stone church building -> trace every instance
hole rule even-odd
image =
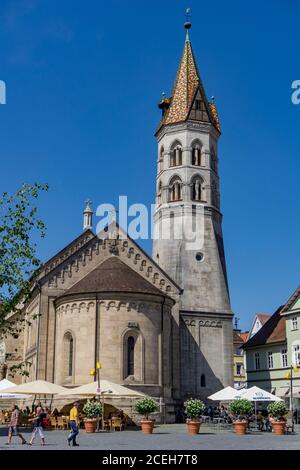
[[[166,421],[174,421],[175,411],[187,397],[198,397],[204,400],[212,393],[225,386],[233,384],[232,367],[232,312],[230,307],[221,224],[218,160],[218,140],[221,133],[216,106],[207,99],[197,66],[189,37],[190,23],[187,22],[184,49],[170,99],[164,96],[159,104],[162,114],[156,133],[158,148],[154,230],[159,234],[164,220],[176,229],[186,221],[202,228],[202,246],[192,249],[184,237],[166,239],[159,236],[154,240],[152,258],[133,239],[121,237],[118,227],[114,237],[100,237],[92,231],[92,210],[88,202],[84,212],[84,230],[80,235],[45,264],[33,283],[33,296],[25,311],[29,314],[39,314],[26,329],[18,347],[17,355],[28,363],[29,377],[23,380],[45,379],[67,387],[82,385],[91,381],[90,371],[98,360],[102,363],[101,377],[162,399],[165,404]],[[9,339],[6,344],[6,356],[8,363],[13,361],[14,340]]]

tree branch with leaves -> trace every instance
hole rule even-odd
[[[38,217],[36,203],[41,192],[48,191],[48,184],[24,184],[13,196],[6,192],[0,196],[0,338],[10,335],[17,339],[28,320],[24,314],[24,307],[31,297],[33,279],[43,264],[37,256],[36,244],[33,240],[40,237],[44,239],[46,228],[44,222]]]

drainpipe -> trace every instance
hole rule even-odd
[[[100,343],[99,338],[100,334],[99,329],[99,311],[98,300],[98,296],[96,293],[96,298],[95,317],[95,345],[94,362],[94,366],[95,368],[99,357],[99,349]],[[94,380],[95,382],[97,378],[95,373]]]
[[[161,392],[163,396],[164,392],[164,369],[163,371],[164,365],[164,355],[163,334],[163,322],[164,318],[163,317],[164,315],[165,297],[163,297],[163,301],[161,304],[161,322],[160,343],[160,376]],[[160,398],[160,410],[162,413],[163,422],[165,423],[166,419],[165,418],[165,410],[164,397],[162,396]]]

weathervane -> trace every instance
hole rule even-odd
[[[185,12],[186,20],[186,22],[190,22],[190,13],[191,9],[189,8],[187,8]]]
[[[188,32],[192,25],[191,26],[190,17],[190,13],[191,9],[189,8],[187,8],[185,12],[186,20],[184,24],[184,26],[186,30],[186,40],[188,41],[189,39]]]

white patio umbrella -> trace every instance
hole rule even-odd
[[[276,402],[283,401],[282,399],[260,388],[256,386],[254,386],[249,389],[246,389],[242,397],[244,399],[254,402],[255,410],[255,415],[256,417],[257,403],[258,402],[263,402],[261,401],[268,402],[272,401]]]
[[[7,389],[6,392],[11,393],[19,394],[34,395],[52,395],[59,394],[65,391],[65,388],[47,381],[41,380],[37,380],[35,381],[29,382],[14,386]]]
[[[7,393],[6,390],[15,386],[16,385],[12,382],[6,379],[4,379],[0,381],[0,399],[23,399],[28,398],[28,396],[24,394],[17,394]]]
[[[58,395],[73,395],[90,396],[94,396],[101,395],[124,397],[145,397],[145,394],[142,393],[123,386],[107,380],[101,379],[100,382],[100,389],[98,385],[98,381],[94,381],[90,383],[77,387],[70,389],[66,389]]]
[[[230,386],[228,386],[223,389],[209,396],[208,399],[215,401],[221,401],[225,402],[228,401],[232,401],[241,398],[245,391],[244,389],[240,390],[237,390]]]
[[[65,391],[65,388],[47,381],[41,380],[37,380],[35,381],[29,382],[18,385],[7,389],[6,392],[16,394],[21,394],[30,395],[34,395],[34,400],[32,405],[34,405],[35,400],[37,395],[48,395],[51,397],[50,408],[51,408],[53,397],[54,395],[59,394]]]
[[[249,389],[244,390],[244,392],[242,398],[250,401],[257,402],[268,401],[272,401],[276,402],[283,401],[282,399],[260,388],[256,386],[254,386]]]

